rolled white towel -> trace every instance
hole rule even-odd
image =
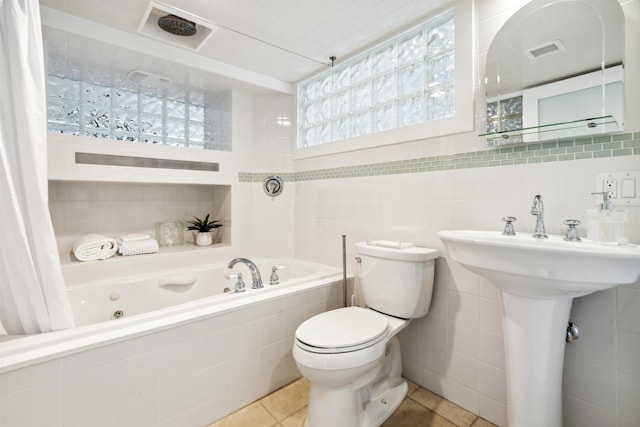
[[[99,234],[88,234],[78,239],[73,246],[73,252],[76,258],[81,261],[103,260],[112,257],[117,252],[117,245],[116,240]]]
[[[118,239],[118,251],[121,255],[125,256],[146,254],[158,252],[159,248],[158,242],[148,236],[142,239],[130,238],[131,234]]]

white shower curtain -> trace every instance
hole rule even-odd
[[[0,0],[0,295],[0,333],[19,334],[31,334],[73,327],[73,319],[65,289],[52,225],[48,209],[47,170],[47,136],[45,78],[42,35],[38,0]]]

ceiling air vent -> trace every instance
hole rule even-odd
[[[566,50],[564,44],[559,40],[555,40],[535,47],[527,50],[526,49],[525,54],[531,59],[537,59],[543,56],[562,51]]]
[[[137,31],[147,36],[169,43],[194,50],[198,50],[217,29],[217,26],[203,18],[185,11],[160,2],[152,1],[151,0]]]

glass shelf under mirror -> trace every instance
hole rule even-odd
[[[547,141],[556,139],[585,136],[615,132],[621,130],[619,125],[614,116],[610,115],[595,117],[571,121],[543,125],[489,133],[480,134],[479,137],[485,137],[489,146],[496,146]]]

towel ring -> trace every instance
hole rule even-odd
[[[283,181],[281,177],[273,175],[275,176],[269,176],[264,180],[263,187],[264,191],[268,196],[275,197],[281,194],[283,190]]]

